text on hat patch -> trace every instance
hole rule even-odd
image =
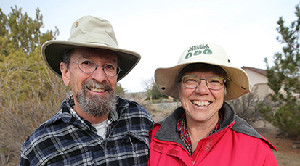
[[[210,50],[208,44],[205,45],[199,45],[191,46],[188,51],[188,52],[185,57],[185,59],[187,59],[193,56],[195,56],[199,55],[203,53],[204,54],[212,54],[211,48]]]

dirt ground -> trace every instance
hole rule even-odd
[[[300,142],[298,139],[298,142],[290,138],[276,136],[276,132],[272,130],[265,129],[261,130],[257,129],[258,132],[270,142],[275,146],[278,151],[273,151],[274,154],[277,160],[279,166],[300,166]],[[161,120],[173,111],[174,110],[166,110],[162,111],[156,111],[151,113],[155,122],[157,122]],[[295,144],[295,142],[299,143],[299,144]],[[291,147],[295,146],[294,147],[294,148]]]
[[[260,132],[261,136],[262,135],[270,142],[275,146],[278,151],[273,151],[279,165],[280,166],[300,166],[300,143],[298,140],[298,142],[294,140],[291,138],[277,137],[275,133],[274,132],[270,132],[266,133]]]

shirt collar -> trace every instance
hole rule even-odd
[[[188,132],[186,118],[185,112],[178,120],[177,125],[177,133],[178,133],[181,140],[182,140],[186,147],[187,151],[191,154],[193,153],[192,150],[192,143]],[[219,110],[219,120],[215,127],[210,133],[209,135],[213,135],[212,134],[217,132],[220,128],[220,127],[223,122],[224,117],[223,112],[222,110]]]

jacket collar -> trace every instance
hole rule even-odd
[[[277,151],[275,147],[263,137],[251,126],[243,119],[237,116],[231,106],[225,102],[224,102],[221,109],[224,113],[224,120],[220,128],[216,133],[226,128],[230,128],[236,132],[241,133],[261,139],[267,143],[271,149],[275,149]],[[154,136],[157,139],[163,141],[170,141],[175,142],[182,145],[184,148],[185,146],[183,142],[179,137],[179,135],[177,132],[177,124],[178,120],[182,115],[185,111],[182,107],[178,107],[172,114],[162,121],[156,124],[161,125],[161,126]]]
[[[179,137],[179,135],[177,132],[177,128],[176,128],[178,120],[182,115],[185,111],[183,108],[184,107],[179,107],[169,116],[167,118],[160,122],[157,123],[161,125],[161,126],[159,130],[156,132],[155,137],[156,138],[162,141],[170,141],[175,142],[182,145],[183,146],[185,146],[183,142]],[[235,121],[235,113],[231,107],[230,106],[230,105],[225,102],[224,102],[221,109],[224,113],[224,120],[220,128],[217,132],[226,128],[233,125]]]

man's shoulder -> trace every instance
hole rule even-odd
[[[117,101],[118,101],[117,105],[121,106],[125,106],[129,104],[134,105],[141,105],[139,104],[135,101],[129,99],[123,98],[119,96],[117,96]]]
[[[46,121],[34,130],[24,143],[29,142],[35,141],[39,139],[42,139],[42,137],[46,137],[47,135],[51,134],[51,130],[52,132],[58,129],[60,125],[59,124],[59,120],[58,122],[57,117],[59,113],[58,111],[52,118],[51,118]]]
[[[33,158],[39,154],[42,155],[44,155],[44,150],[46,147],[53,147],[54,145],[53,141],[51,141],[52,135],[53,134],[50,129],[50,126],[46,125],[45,126],[46,122],[45,122],[32,132],[24,142],[20,152],[21,152],[21,157],[32,159]]]
[[[147,112],[144,107],[135,101],[127,99],[126,99],[119,97],[118,100],[117,108],[120,109],[125,108],[125,110],[128,109],[126,110],[137,112],[135,111],[140,112]]]
[[[130,100],[119,97],[117,106],[117,110],[120,116],[126,119],[134,117],[137,118],[144,118],[148,119],[149,123],[151,122],[152,125],[153,121],[153,120],[151,116],[142,105],[141,105],[135,101]]]
[[[23,145],[23,148],[26,148],[28,146],[30,147],[34,145],[37,145],[47,139],[53,137],[51,136],[56,135],[63,132],[63,130],[68,130],[66,129],[67,127],[66,122],[71,121],[72,117],[72,115],[68,112],[62,110],[62,106],[61,109],[49,119],[43,123],[32,132],[25,141]]]

